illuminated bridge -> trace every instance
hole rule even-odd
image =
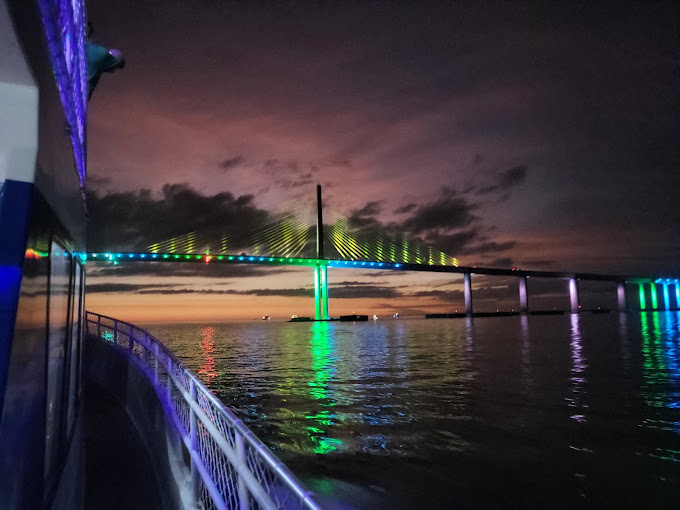
[[[104,252],[88,253],[86,257],[88,261],[118,264],[128,262],[172,262],[214,264],[261,264],[312,267],[314,272],[315,292],[315,320],[329,320],[327,272],[328,268],[343,268],[454,273],[463,275],[466,316],[473,316],[472,275],[510,276],[519,279],[519,313],[529,313],[528,277],[568,280],[571,312],[580,312],[579,281],[605,281],[617,283],[618,311],[627,311],[626,283],[638,285],[639,310],[680,310],[680,280],[654,277],[500,268],[468,267],[460,266],[458,260],[403,232],[386,232],[368,228],[352,228],[348,219],[339,215],[330,226],[323,223],[321,187],[317,186],[316,218],[311,218],[304,208],[254,223],[248,230],[232,233],[195,231],[150,245],[145,252]]]

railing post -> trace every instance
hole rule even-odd
[[[158,386],[159,380],[159,369],[158,352],[159,350],[158,343],[154,342],[153,344],[154,364],[154,381]]]
[[[167,395],[168,405],[172,406],[172,381],[171,376],[172,360],[170,356],[168,356],[166,370],[167,368]]]
[[[97,334],[98,338],[101,338],[101,315],[98,314],[97,317]]]
[[[118,322],[115,318],[113,321],[113,343],[116,344],[118,343]]]
[[[235,432],[235,436],[237,459],[238,464],[237,469],[249,470],[248,468],[243,437],[238,430]],[[238,478],[238,488],[239,510],[250,510],[250,500],[248,490],[245,482],[240,475]]]
[[[197,418],[192,406],[189,406],[190,414],[190,442],[192,451],[200,455],[200,451],[198,443]],[[191,459],[192,494],[193,492],[194,501],[198,502],[200,497],[200,475],[193,456],[192,454]],[[192,377],[190,380],[190,397],[192,401],[197,403],[197,395],[195,382]]]
[[[133,327],[131,323],[129,326],[128,332],[129,342],[129,352],[132,354],[134,346],[134,338]]]

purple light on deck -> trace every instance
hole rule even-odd
[[[85,11],[83,0],[38,0],[52,65],[66,119],[70,128],[70,133],[76,167],[82,189],[86,176],[86,130],[87,108],[87,84],[85,50]]]

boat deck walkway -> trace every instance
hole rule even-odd
[[[146,510],[160,509],[161,499],[154,481],[152,462],[137,431],[125,410],[115,397],[99,386],[85,379],[83,388],[85,452],[85,509],[109,510],[107,509]]]

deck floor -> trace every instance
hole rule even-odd
[[[135,428],[121,404],[109,393],[95,384],[85,381],[84,388],[85,466],[86,479],[85,498],[85,509],[101,510],[114,509],[160,509],[160,500],[154,480],[151,461]]]

